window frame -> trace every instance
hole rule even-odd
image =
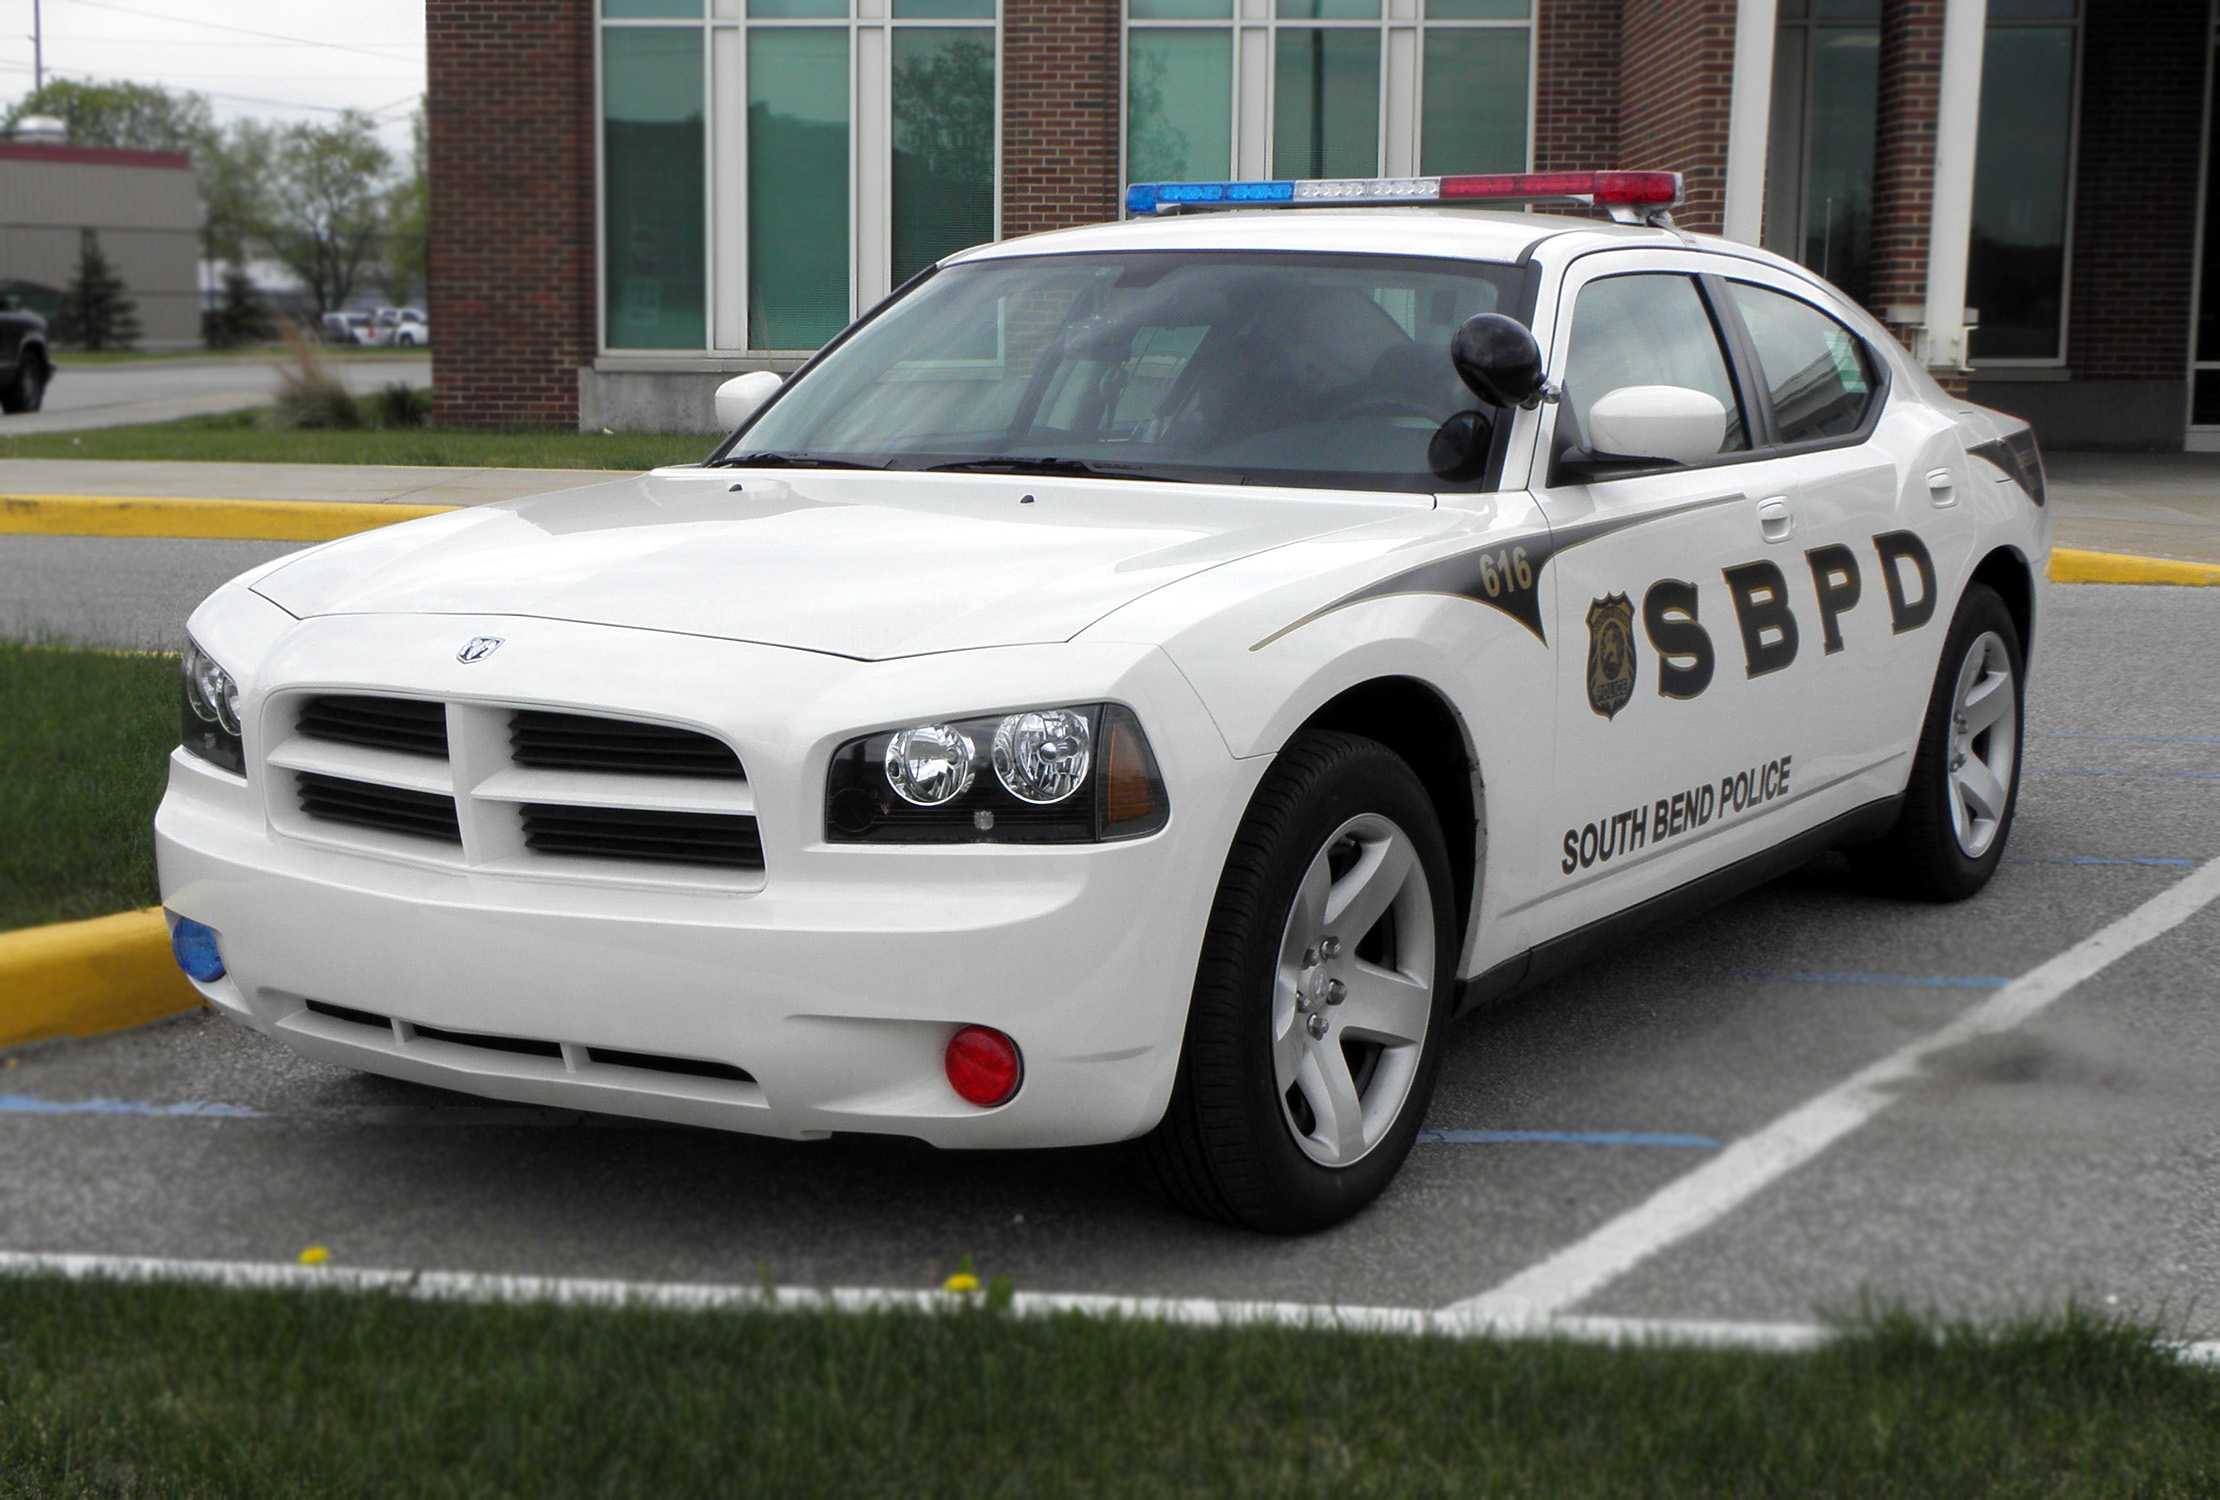
[[[1517,19],[1427,18],[1425,0],[1383,0],[1375,18],[1281,18],[1275,0],[1228,0],[1229,13],[1222,17],[1133,19],[1130,0],[1120,0],[1117,71],[1118,107],[1117,160],[1121,218],[1126,217],[1122,188],[1133,180],[1129,158],[1131,34],[1134,30],[1218,30],[1230,35],[1229,180],[1261,180],[1281,175],[1273,162],[1278,71],[1278,35],[1284,29],[1370,30],[1380,38],[1377,177],[1417,176],[1423,155],[1425,44],[1429,30],[1524,30],[1526,34],[1526,103],[1521,171],[1533,170],[1539,87],[1538,8],[1549,0],[1530,0],[1526,16]]]
[[[1733,324],[1733,358],[1742,365],[1747,387],[1758,392],[1765,438],[1762,447],[1754,443],[1752,451],[1775,456],[1799,455],[1861,445],[1870,439],[1893,390],[1894,367],[1884,354],[1839,315],[1791,287],[1774,284],[1750,275],[1714,271],[1701,276],[1717,315],[1722,315]],[[1770,391],[1754,339],[1730,290],[1734,281],[1802,303],[1841,328],[1864,353],[1872,384],[1871,397],[1859,426],[1850,433],[1783,443]]]
[[[1569,358],[1571,332],[1579,294],[1596,281],[1640,274],[1681,275],[1693,281],[1721,343],[1751,441],[1745,450],[1719,454],[1697,466],[1634,465],[1585,479],[1565,473],[1560,461],[1571,446],[1562,403],[1552,403],[1540,470],[1546,488],[1612,482],[1620,479],[1733,467],[1740,464],[1860,446],[1871,439],[1894,393],[1895,365],[1871,340],[1790,276],[1750,260],[1723,269],[1712,257],[1604,250],[1574,258],[1559,276],[1557,321],[1551,332],[1551,346],[1562,344],[1563,354],[1544,365],[1554,380]],[[1734,280],[1802,302],[1843,328],[1864,352],[1873,377],[1873,397],[1858,428],[1847,434],[1782,443],[1770,393],[1754,341],[1727,285]],[[1580,262],[1598,255],[1637,257],[1650,263],[1583,273]]]
[[[1770,96],[1772,120],[1767,147],[1769,170],[1765,189],[1763,245],[1799,263],[1809,230],[1806,197],[1813,139],[1812,80],[1815,63],[1814,33],[1881,23],[1848,17],[1814,16],[1809,6],[1784,6],[1776,24],[1775,72]],[[2087,3],[2076,0],[2071,17],[1984,17],[1984,46],[1991,29],[2064,28],[2072,30],[2072,63],[2068,105],[2058,342],[2052,356],[1989,356],[1972,363],[1974,378],[2015,378],[2000,372],[2027,371],[2020,379],[2064,378],[2071,348],[2080,133],[2084,84]]]
[[[615,17],[604,14],[604,0],[592,3],[595,357],[633,368],[695,368],[705,359],[734,369],[765,368],[814,356],[816,349],[756,347],[749,342],[748,36],[755,29],[845,29],[848,39],[848,321],[883,302],[893,291],[893,32],[906,29],[991,29],[993,58],[990,244],[1004,238],[1004,100],[1006,73],[1004,0],[994,0],[992,17],[894,17],[894,0],[847,0],[846,16],[750,18],[745,0],[701,0],[700,15],[680,17]],[[605,36],[613,30],[695,30],[702,39],[703,139],[703,344],[696,349],[613,344],[610,338]],[[867,58],[864,35],[877,36],[876,57]],[[719,95],[720,74],[728,81],[729,97]],[[736,321],[738,333],[726,338],[725,329]]]

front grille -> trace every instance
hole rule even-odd
[[[741,1083],[755,1083],[754,1076],[745,1070],[728,1064],[704,1060],[638,1053],[599,1047],[586,1049],[591,1063],[632,1068],[681,1076],[698,1077]]]
[[[747,1070],[719,1061],[636,1052],[597,1046],[583,1049],[588,1065],[626,1068],[679,1076],[753,1085],[757,1080]],[[417,1024],[409,1028],[415,1038],[511,1054],[562,1060],[563,1044],[551,1040],[454,1031]],[[304,1004],[308,1011],[325,1018],[385,1033],[388,1040],[392,1037],[392,1018],[309,998]]]
[[[460,844],[461,836],[453,797],[304,771],[297,773],[300,804],[304,814],[317,819]]]
[[[449,755],[445,704],[438,702],[373,696],[325,694],[304,699],[296,717],[296,732],[307,737],[444,759]]]
[[[537,853],[676,864],[706,865],[755,870],[763,869],[762,846],[753,816],[526,803],[521,807],[527,847]]]
[[[418,1038],[513,1054],[545,1057],[560,1061],[563,1047],[557,1042],[486,1034],[455,1032],[416,1024],[413,1029]]]
[[[304,1003],[309,1011],[336,1020],[359,1026],[373,1028],[386,1032],[390,1037],[391,1029],[390,1018],[359,1010],[314,1000],[309,1000]]]
[[[512,715],[510,733],[513,761],[520,766],[545,769],[744,779],[744,770],[735,752],[723,742],[699,732],[664,725],[537,710],[521,710]]]

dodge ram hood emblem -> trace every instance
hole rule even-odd
[[[457,660],[466,664],[478,662],[491,654],[503,643],[504,638],[492,636],[477,636],[468,641],[457,654]]]

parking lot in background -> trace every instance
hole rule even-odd
[[[1908,906],[1863,893],[1831,858],[1454,1027],[1426,1138],[1380,1204],[1344,1227],[1302,1240],[1269,1239],[1188,1221],[1152,1199],[1120,1150],[967,1155],[863,1137],[794,1144],[499,1105],[312,1063],[206,1012],[106,1039],[25,1049],[0,1074],[0,1250],[285,1261],[317,1243],[339,1264],[668,1280],[917,1287],[949,1272],[962,1255],[1028,1289],[1439,1308],[1497,1287],[1866,1065],[1938,1029],[2220,854],[2220,597],[2201,589],[2050,586],[2040,606],[2029,688],[2026,774],[2008,858],[1985,894],[1959,906]],[[1874,1298],[1968,1314],[2083,1301],[2153,1315],[2199,1338],[2220,1334],[2219,905],[2120,958],[2016,1030],[1940,1054],[1878,1116],[1697,1233],[1661,1247],[1572,1310],[1635,1317],[1798,1321]]]
[[[241,410],[269,403],[280,388],[280,378],[270,359],[259,357],[161,359],[111,364],[74,363],[65,350],[57,355],[57,370],[39,412],[0,416],[0,437],[162,421]],[[432,365],[427,357],[336,358],[326,362],[329,373],[356,395],[366,395],[394,381],[428,388]]]

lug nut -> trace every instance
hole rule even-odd
[[[1329,1023],[1323,1015],[1314,1013],[1309,1018],[1306,1024],[1307,1029],[1311,1037],[1315,1040],[1323,1040],[1329,1029]]]
[[[1330,959],[1336,957],[1341,950],[1340,940],[1335,936],[1327,936],[1322,941],[1320,949],[1324,957]]]
[[[1327,1005],[1340,1005],[1347,997],[1347,985],[1338,978],[1330,981],[1326,989],[1325,996]]]

